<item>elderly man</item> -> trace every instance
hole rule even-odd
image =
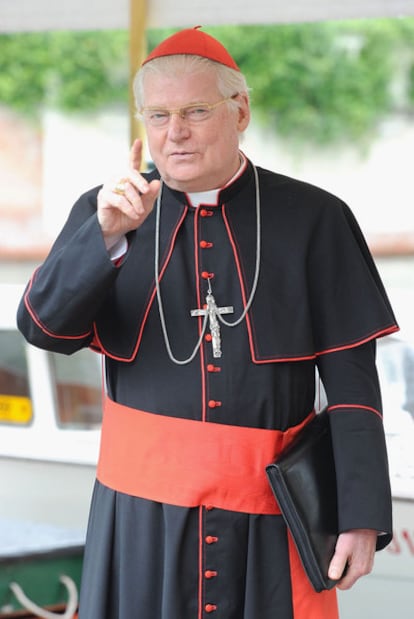
[[[80,607],[80,619],[201,619],[211,615],[225,619],[328,619],[337,617],[336,590],[315,593],[306,577],[280,511],[266,481],[265,468],[314,414],[316,366],[327,394],[338,481],[339,536],[329,575],[345,590],[371,570],[375,549],[385,546],[391,538],[391,504],[379,389],[375,365],[375,339],[397,329],[391,308],[356,221],[345,204],[324,190],[254,166],[239,149],[239,137],[249,124],[248,86],[236,63],[220,43],[199,29],[188,29],[169,37],[149,55],[138,73],[134,85],[138,109],[147,129],[149,148],[157,170],[140,175],[141,142],[132,145],[132,165],[121,178],[87,192],[76,203],[48,258],[33,276],[20,306],[18,320],[21,331],[34,345],[69,354],[87,345],[105,355],[106,394],[100,457],[88,529]]]

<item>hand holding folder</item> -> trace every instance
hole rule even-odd
[[[338,534],[336,477],[328,413],[326,408],[312,419],[288,448],[280,455],[276,461],[266,467],[266,473],[275,496],[287,525],[291,533],[304,568],[312,585],[317,592],[334,587],[337,581],[328,578],[328,568],[334,553]]]

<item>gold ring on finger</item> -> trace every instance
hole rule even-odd
[[[121,180],[117,182],[113,190],[113,192],[119,195],[123,195],[125,194],[126,186],[127,179],[121,179]]]

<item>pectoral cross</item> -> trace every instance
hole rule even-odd
[[[220,326],[218,318],[218,315],[233,313],[234,309],[232,306],[221,307],[217,307],[215,299],[212,293],[211,285],[209,279],[208,284],[208,291],[206,297],[206,309],[197,309],[191,310],[191,316],[204,316],[208,315],[210,332],[212,337],[213,358],[218,358],[222,356],[220,330]]]

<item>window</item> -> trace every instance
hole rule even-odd
[[[414,347],[407,342],[396,337],[389,336],[378,342],[378,367],[382,390],[384,417],[384,424],[386,433],[391,479],[394,494],[414,498],[414,455],[413,451],[414,437]]]
[[[55,395],[58,424],[66,428],[85,429],[100,426],[102,413],[101,360],[99,355],[86,349],[69,356],[54,353],[50,353],[52,379],[55,386]]]
[[[20,424],[24,425],[29,424],[32,418],[32,409],[28,376],[27,362],[25,352],[25,344],[23,338],[17,331],[7,330],[0,330],[0,423]]]

